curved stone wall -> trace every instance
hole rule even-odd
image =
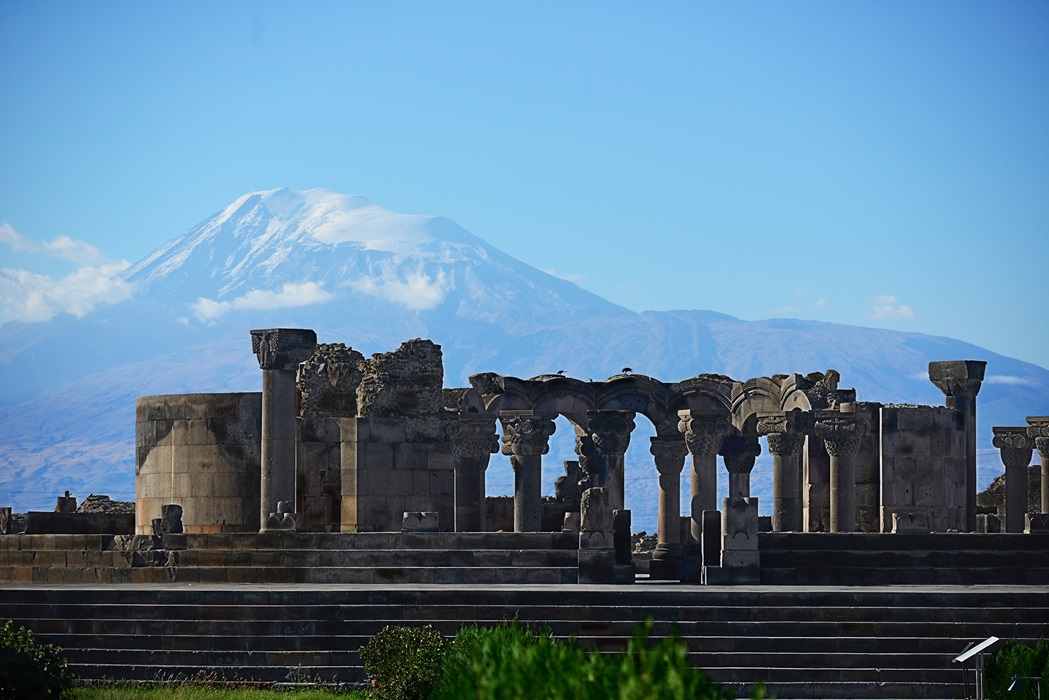
[[[150,535],[152,519],[161,517],[161,506],[172,503],[182,505],[184,531],[190,533],[257,532],[260,520],[259,509],[262,393],[227,393],[223,394],[185,394],[138,397],[136,404],[136,532]]]

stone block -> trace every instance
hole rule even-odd
[[[745,550],[757,550],[758,544],[758,498],[724,498],[722,502],[722,526],[723,540],[722,547],[724,560],[724,550],[734,549]]]
[[[587,532],[613,533],[613,514],[610,501],[610,494],[603,488],[592,488],[584,491],[581,502],[581,531]]]
[[[893,514],[893,532],[899,534],[928,534],[930,530],[929,517],[927,513],[919,511],[910,511],[906,512],[898,512]]]
[[[454,472],[449,470],[437,470],[431,469],[428,474],[429,478],[429,495],[434,497],[447,496],[453,496],[454,492]]]
[[[574,512],[568,512],[564,514],[564,523],[562,527],[562,532],[577,533],[580,531],[581,519],[581,513],[572,511]]]
[[[0,510],[0,535],[4,535],[9,534],[11,521],[12,509],[11,507],[2,507]]]
[[[1027,513],[1025,519],[1025,526],[1024,533],[1029,534],[1040,534],[1049,533],[1049,513],[1041,513],[1037,514],[1031,513]]]
[[[403,518],[401,532],[439,532],[439,526],[438,513],[435,511],[408,511],[403,513]]]
[[[758,567],[760,562],[760,554],[757,549],[745,551],[739,550],[726,550],[722,550],[721,559],[721,564],[722,568]]]

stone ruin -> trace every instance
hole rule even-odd
[[[659,474],[658,537],[651,556],[652,577],[690,580],[752,580],[759,564],[757,499],[750,495],[750,474],[764,441],[773,458],[773,512],[766,527],[773,532],[892,533],[1038,531],[1045,528],[1045,516],[1025,516],[1019,497],[1007,495],[1004,513],[980,513],[976,499],[976,401],[986,364],[978,361],[930,362],[929,379],[945,393],[945,406],[886,404],[858,400],[854,390],[840,388],[838,372],[778,375],[740,381],[721,375],[703,375],[668,384],[640,374],[623,374],[599,382],[542,374],[528,379],[485,373],[470,377],[470,388],[444,389],[441,346],[420,338],[368,358],[342,344],[318,344],[315,332],[303,329],[252,330],[252,346],[262,369],[262,393],[142,396],[137,403],[136,516],[140,535],[146,535],[167,504],[180,504],[185,533],[298,532],[481,532],[494,529],[499,505],[485,498],[484,477],[491,453],[507,455],[514,471],[514,496],[502,502],[510,509],[515,533],[552,530],[578,532],[581,572],[586,566],[614,578],[613,569],[630,565],[629,512],[624,510],[624,458],[639,413],[656,428],[650,442],[654,470]],[[1042,513],[1049,511],[1049,494],[1046,493],[1049,418],[1031,418],[1028,428],[994,428],[1009,480],[1013,469],[1026,469],[1036,445],[1042,457]],[[564,416],[574,428],[578,461],[567,462],[554,496],[543,496],[540,481],[555,417]],[[718,456],[728,473],[728,494],[718,494]],[[690,457],[691,492],[680,494],[680,475]],[[511,515],[508,509],[499,524],[509,528]],[[679,515],[684,497],[688,516]]]

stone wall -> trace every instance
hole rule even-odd
[[[966,484],[966,441],[964,416],[957,409],[941,407],[898,405],[886,405],[880,410],[881,462],[880,528],[882,532],[892,532],[893,516],[899,513],[924,513],[931,531],[965,530]]]
[[[188,533],[257,531],[259,522],[261,423],[261,394],[256,393],[164,395],[140,397],[136,403],[136,533],[149,535],[152,519],[161,517],[161,506],[170,503],[182,505],[184,529]]]

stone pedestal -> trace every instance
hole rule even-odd
[[[1040,511],[1044,514],[1049,513],[1049,416],[1027,416],[1028,425],[1027,434],[1032,439],[1040,457],[1040,495]]]
[[[578,583],[628,583],[634,574],[632,565],[618,565],[616,559],[615,522],[617,509],[612,509],[607,489],[596,487],[585,490],[581,500],[581,523],[579,537],[578,568]],[[625,523],[629,524],[629,515]]]
[[[760,555],[758,545],[758,499],[754,498],[731,497],[723,499],[721,527],[723,536],[720,567],[704,566],[704,581],[709,584],[760,584]]]
[[[976,444],[977,431],[976,412],[976,397],[980,390],[987,363],[983,361],[966,360],[966,361],[929,362],[929,378],[945,395],[945,406],[961,411],[964,415],[966,438],[966,482],[965,531],[975,532],[976,528],[977,461]]]
[[[855,459],[863,436],[868,432],[869,422],[851,413],[836,411],[821,411],[816,414],[814,429],[816,435],[824,441],[824,445],[830,457],[830,532],[852,532],[856,530],[856,504]]]
[[[454,531],[459,532],[484,532],[484,520],[485,474],[491,455],[499,450],[499,439],[496,433],[494,417],[478,414],[462,414],[459,420],[450,424],[448,430],[453,453],[454,475]]]
[[[295,476],[297,399],[296,374],[298,366],[310,357],[317,345],[316,332],[305,329],[266,329],[251,331],[252,348],[263,371],[262,404],[262,428],[260,494],[261,530],[267,530],[270,514],[277,512],[277,503],[281,501],[295,503]]]
[[[504,430],[502,453],[509,456],[515,476],[514,509],[514,532],[537,532],[541,530],[542,516],[542,496],[541,491],[542,457],[549,449],[549,438],[555,431],[554,414],[543,414],[530,411],[502,411],[499,416]]]
[[[1027,435],[1027,426],[1022,427],[993,427],[993,445],[999,449],[1002,461],[1005,466],[1006,510],[1005,530],[1009,533],[1018,533],[1023,532],[1027,510],[1027,499],[1028,483],[1027,468],[1031,461],[1033,450],[1033,440]]]
[[[596,473],[591,482],[606,490],[613,510],[623,510],[625,502],[623,458],[629,445],[630,435],[635,426],[633,412],[613,410],[592,410],[586,412],[587,421],[586,430],[592,442],[595,455],[592,461],[596,462]]]
[[[813,414],[799,411],[774,413],[763,413],[758,415],[758,433],[766,436],[770,452],[773,457],[773,499],[772,530],[777,532],[788,531],[800,531],[802,527],[802,486],[801,457],[806,435],[813,431]]]
[[[680,437],[652,437],[650,450],[654,458],[659,477],[658,541],[652,557],[650,576],[655,579],[679,580],[682,546],[680,541],[681,531],[680,502],[680,477],[687,451],[684,439]]]

